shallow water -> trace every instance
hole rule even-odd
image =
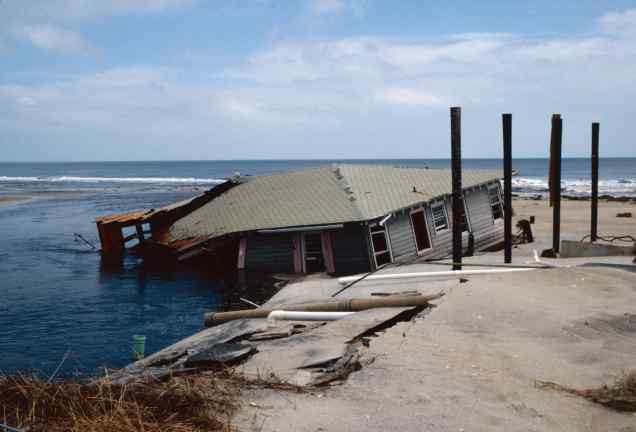
[[[147,336],[146,353],[154,352],[201,329],[204,311],[246,306],[236,302],[241,294],[258,302],[268,298],[273,291],[270,280],[252,276],[251,288],[243,293],[233,274],[225,278],[187,268],[162,272],[146,268],[136,257],[127,257],[120,268],[102,266],[99,254],[83,242],[75,240],[74,233],[79,233],[91,242],[98,242],[92,220],[99,214],[165,204],[192,195],[187,192],[139,192],[125,196],[111,193],[41,198],[30,203],[0,209],[1,242],[0,247],[0,345],[0,370],[6,373],[36,370],[45,375],[52,372],[68,351],[69,356],[60,369],[63,376],[94,374],[100,367],[122,367],[131,360],[131,338],[134,333]]]

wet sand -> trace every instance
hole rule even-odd
[[[29,196],[17,195],[8,195],[4,196],[0,196],[0,208],[23,203],[33,200],[33,197]]]

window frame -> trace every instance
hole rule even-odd
[[[385,225],[381,227],[378,223],[374,223],[369,225],[369,238],[371,245],[371,251],[373,255],[374,263],[377,269],[379,267],[377,257],[379,255],[385,254],[388,252],[389,259],[389,263],[393,262],[393,256],[390,242],[388,233]],[[373,241],[373,236],[383,234],[387,248],[386,250],[376,251],[374,242]]]
[[[432,226],[436,234],[442,232],[450,230],[450,226],[447,208],[446,201],[442,200],[443,201],[437,201],[430,204],[429,206],[431,210]],[[445,226],[438,228],[436,225],[435,218],[434,209],[438,208],[441,207],[445,220]]]
[[[489,206],[491,211],[491,216],[494,223],[499,223],[503,221],[504,217],[504,213],[503,202],[501,194],[501,189],[498,184],[494,184],[487,186],[487,193],[489,202]],[[499,207],[501,216],[496,218],[493,209],[494,204],[491,200],[491,192],[496,193],[497,199],[497,203]]]
[[[470,218],[468,207],[466,201],[465,195],[462,192],[462,200],[464,213],[464,217],[466,222],[466,230],[461,232],[471,233],[472,232],[472,228]]]

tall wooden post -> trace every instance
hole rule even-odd
[[[553,114],[552,118],[551,141],[551,152],[550,161],[551,165],[550,174],[551,178],[550,185],[551,203],[553,207],[553,250],[555,254],[559,252],[560,239],[561,199],[561,164],[562,142],[562,119],[560,114]]]
[[[597,230],[598,226],[598,179],[599,157],[599,130],[600,126],[598,122],[594,122],[592,125],[592,138],[591,161],[591,241],[593,242],[597,240],[598,232]]]
[[[502,114],[503,144],[504,180],[504,263],[511,263],[512,259],[512,170],[512,154],[511,150],[512,132],[512,114]]]
[[[450,111],[451,123],[451,160],[452,182],[452,228],[453,250],[453,270],[461,270],[462,254],[462,234],[461,219],[463,202],[462,197],[461,160],[461,107],[451,107]]]

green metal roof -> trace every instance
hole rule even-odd
[[[174,223],[171,229],[172,239],[179,240],[195,237],[215,237],[229,233],[299,226],[334,224],[375,219],[395,211],[451,193],[451,170],[399,167],[375,165],[338,164],[294,172],[290,172],[257,177],[236,186]],[[467,188],[492,181],[502,177],[498,171],[462,170],[463,187]]]

